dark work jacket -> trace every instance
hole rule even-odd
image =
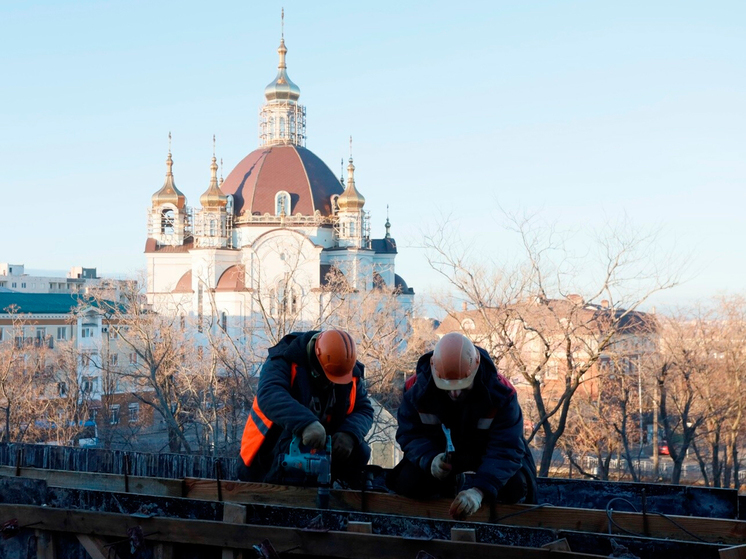
[[[456,403],[450,400],[447,391],[438,389],[432,379],[430,363],[432,352],[423,355],[417,363],[416,376],[409,379],[398,415],[397,440],[408,460],[430,475],[431,462],[437,455],[446,451],[446,442],[441,423],[450,429],[458,463],[470,465],[468,469],[475,469],[476,475],[468,476],[463,490],[475,486],[494,499],[501,487],[523,467],[529,483],[535,487],[535,464],[523,435],[523,418],[514,387],[497,370],[487,352],[481,348],[477,348],[481,353],[480,366],[472,388],[464,402]]]
[[[343,385],[330,383],[325,387],[313,380],[310,373],[311,369],[306,348],[315,331],[300,333],[291,333],[282,338],[279,343],[268,350],[269,357],[261,369],[257,394],[244,431],[241,454],[242,460],[249,470],[248,477],[252,480],[261,481],[272,467],[275,447],[285,449],[293,435],[300,436],[306,426],[318,420],[325,428],[328,436],[338,432],[349,433],[360,445],[373,424],[373,410],[364,385],[364,366],[357,362],[353,372],[356,381]],[[315,396],[325,408],[318,416],[312,410],[312,401]],[[250,450],[258,446],[258,450],[249,460]],[[295,376],[291,384],[293,365],[295,363]],[[356,389],[354,396],[350,393],[354,385]]]

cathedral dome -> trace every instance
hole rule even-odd
[[[352,158],[350,158],[348,168],[348,175],[347,186],[343,193],[338,199],[339,211],[359,212],[364,207],[365,201],[364,197],[356,188],[354,180],[354,167]]]
[[[277,75],[273,81],[266,86],[264,94],[267,101],[284,100],[297,101],[300,95],[300,88],[289,79],[287,72],[287,68],[285,60],[287,50],[283,37],[278,52],[280,59]]]
[[[183,193],[176,188],[173,173],[173,162],[170,150],[167,159],[167,172],[163,187],[151,196],[152,207],[156,207],[166,204],[170,204],[179,209],[184,209],[186,203],[186,199]]]
[[[290,208],[284,209],[287,215],[301,214],[310,217],[318,210],[322,216],[333,216],[332,196],[339,195],[343,192],[342,186],[334,174],[324,162],[309,150],[296,145],[264,146],[250,153],[232,170],[220,187],[224,194],[234,196],[234,215],[277,215],[277,193],[286,192],[290,198]]]

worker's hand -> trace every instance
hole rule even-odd
[[[354,449],[355,445],[355,439],[349,434],[345,432],[337,432],[332,437],[332,447],[333,459],[337,460],[344,461],[350,456]]]
[[[449,512],[452,518],[456,520],[462,520],[478,511],[481,506],[483,495],[482,491],[477,488],[470,488],[459,493],[454,500],[450,508]]]
[[[302,441],[303,445],[318,449],[324,449],[326,442],[326,432],[321,422],[315,421],[304,428],[302,435]]]
[[[445,480],[448,475],[450,474],[452,467],[451,463],[446,462],[446,453],[441,453],[434,458],[431,464],[431,468],[430,469],[432,476],[439,480]]]

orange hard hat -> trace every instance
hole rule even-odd
[[[346,384],[351,382],[353,377],[353,370],[356,363],[356,346],[354,340],[347,332],[340,330],[327,330],[317,335],[315,342],[315,354],[326,376],[334,384]]]
[[[480,354],[469,338],[457,332],[452,332],[442,337],[436,345],[431,358],[431,370],[434,382],[439,389],[451,391],[467,389],[471,386],[479,368],[480,360]]]

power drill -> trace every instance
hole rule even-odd
[[[332,454],[331,437],[327,437],[326,445],[324,450],[312,449],[306,452],[301,451],[300,439],[295,435],[290,444],[288,453],[284,454],[281,459],[282,467],[286,470],[298,470],[307,475],[316,477],[318,485],[317,502],[317,508],[325,509],[329,508],[329,491],[331,483],[331,460]]]

